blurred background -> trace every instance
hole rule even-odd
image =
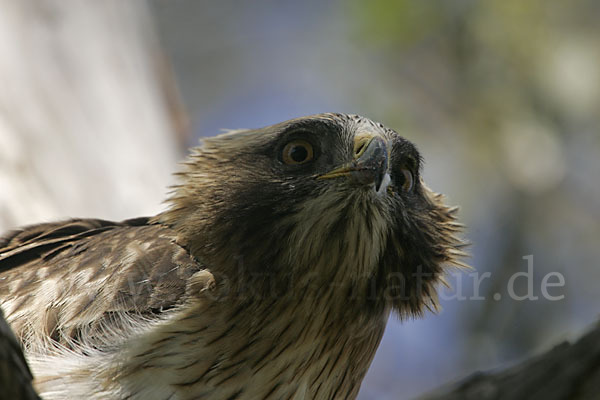
[[[123,218],[159,211],[171,174],[187,148],[225,128],[255,128],[303,115],[329,111],[361,114],[391,127],[418,145],[425,159],[424,178],[430,187],[447,195],[449,203],[460,205],[472,256],[468,261],[480,275],[490,272],[475,293],[476,276],[467,272],[453,272],[449,279],[455,290],[443,290],[442,312],[412,321],[391,320],[361,392],[360,399],[408,399],[481,369],[498,369],[550,348],[553,344],[578,337],[598,319],[600,220],[600,2],[592,0],[553,1],[492,0],[252,1],[153,0],[149,2],[69,2],[27,0],[0,4],[0,229],[67,216]],[[536,300],[514,300],[507,295],[508,282],[515,273],[527,271],[527,256],[533,256],[531,283]],[[546,273],[562,273],[566,285],[549,289],[550,295],[565,297],[556,301],[544,299],[540,287]],[[524,278],[515,280],[515,293],[524,294],[528,288]]]

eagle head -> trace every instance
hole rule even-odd
[[[461,240],[455,235],[462,229],[456,221],[456,209],[444,206],[441,196],[428,189],[421,178],[422,158],[412,143],[384,125],[356,115],[321,114],[296,119],[259,129],[233,131],[205,140],[189,157],[180,173],[181,183],[175,187],[170,200],[170,208],[157,218],[177,229],[179,241],[193,256],[209,265],[219,266],[213,273],[229,281],[238,293],[244,287],[253,287],[252,295],[304,296],[312,290],[337,290],[342,303],[357,302],[364,306],[396,310],[400,316],[420,314],[424,308],[437,308],[435,284],[443,280],[444,265],[462,265],[458,258],[463,256]]]

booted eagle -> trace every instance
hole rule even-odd
[[[382,336],[390,312],[406,318],[437,307],[435,286],[442,281],[446,264],[461,265],[462,250],[455,210],[444,205],[440,196],[427,189],[420,176],[421,157],[413,144],[389,128],[357,115],[321,114],[292,120],[260,129],[235,131],[204,140],[202,146],[194,149],[178,174],[180,181],[168,200],[169,208],[158,216],[115,222],[96,219],[79,219],[31,226],[8,233],[0,241],[0,304],[27,354],[40,395],[45,399],[355,399]]]

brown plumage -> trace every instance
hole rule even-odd
[[[323,114],[297,119],[257,130],[235,131],[206,140],[185,162],[179,185],[174,188],[167,211],[154,217],[115,222],[87,219],[37,225],[15,231],[0,239],[0,304],[25,348],[34,373],[36,387],[45,398],[252,399],[355,398],[381,338],[391,310],[404,317],[437,307],[435,285],[441,281],[445,264],[461,265],[460,225],[455,222],[455,209],[448,208],[420,179],[421,158],[415,147],[392,130],[357,115]]]

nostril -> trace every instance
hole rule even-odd
[[[361,136],[363,137],[358,137],[355,139],[354,146],[354,154],[355,158],[357,158],[361,156],[366,149],[368,145],[372,139],[372,136]]]
[[[358,146],[355,150],[355,155],[357,155],[357,156],[363,152],[366,144],[362,143],[358,145]]]

